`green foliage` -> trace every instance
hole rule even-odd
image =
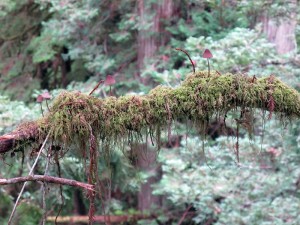
[[[173,151],[162,151],[160,155],[160,160],[164,174],[162,179],[155,189],[156,194],[166,194],[169,201],[178,207],[182,207],[186,204],[192,204],[196,211],[197,216],[193,220],[198,224],[206,223],[204,222],[213,217],[217,224],[296,224],[300,222],[300,218],[297,212],[300,206],[299,193],[296,184],[300,171],[297,165],[299,164],[299,155],[285,147],[280,141],[276,144],[265,144],[261,145],[261,140],[259,137],[253,140],[245,138],[240,139],[240,153],[241,161],[239,165],[236,161],[235,154],[235,144],[236,140],[229,138],[220,138],[214,143],[206,143],[205,152],[202,152],[202,140],[198,138],[189,138],[183,142],[181,147]],[[274,134],[270,131],[266,130],[264,136],[265,139],[271,138]]]
[[[47,61],[52,59],[57,53],[58,52],[53,49],[54,48],[53,45],[57,42],[52,41],[49,37],[45,36],[40,36],[31,40],[31,42],[27,50],[30,53],[32,53],[32,59],[34,63],[46,62]]]
[[[40,207],[37,205],[30,202],[24,202],[20,204],[17,209],[16,214],[12,222],[14,224],[35,225],[38,224],[40,221],[42,215],[42,211]]]
[[[18,8],[26,3],[26,0],[2,0],[0,4],[0,17],[3,17],[17,8]]]
[[[29,107],[24,104],[24,102],[18,101],[10,101],[7,97],[3,96],[0,96],[0,133],[4,133],[12,130],[15,126],[19,125],[21,121],[27,121],[32,120],[40,116],[41,114],[39,107],[37,104],[33,107]]]
[[[220,40],[216,41],[209,37],[205,38],[204,36],[197,38],[191,37],[187,39],[186,44],[186,48],[198,63],[198,67],[203,70],[207,67],[207,63],[202,57],[202,53],[206,47],[212,51],[214,56],[211,60],[211,67],[223,72],[233,70],[238,71],[242,71],[250,66],[255,68],[260,67],[263,62],[267,62],[267,60],[271,60],[274,58],[275,52],[272,44],[271,44],[265,39],[260,36],[259,33],[254,30],[243,28],[236,28],[229,33],[226,37]],[[251,68],[250,71],[251,74]]]
[[[0,208],[0,223],[5,224],[5,222],[4,218],[7,216],[13,205],[12,206],[12,201],[11,196],[7,193],[1,188],[0,191],[0,203],[1,201]]]

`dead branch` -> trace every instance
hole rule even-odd
[[[84,183],[69,179],[56,177],[45,175],[33,175],[31,176],[19,177],[7,179],[0,179],[0,185],[8,185],[12,184],[21,183],[29,181],[39,181],[43,182],[59,184],[64,185],[72,186],[85,189],[92,191],[96,191],[94,189],[94,185]]]
[[[124,222],[135,221],[143,219],[150,219],[156,217],[152,215],[146,215],[140,214],[142,215],[119,215],[121,216],[108,215],[94,216],[93,219],[94,222],[99,222],[106,223],[104,222],[116,223],[120,223]],[[89,217],[87,216],[59,216],[56,221],[57,221],[57,223],[79,223],[79,222],[88,224],[87,223],[89,222]],[[55,216],[49,216],[48,218],[47,216],[47,221],[52,222],[54,222],[55,220]]]

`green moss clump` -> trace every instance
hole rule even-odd
[[[143,133],[153,135],[162,128],[169,126],[172,121],[180,119],[188,119],[194,121],[196,125],[205,126],[214,115],[225,116],[228,111],[237,109],[246,110],[251,112],[253,108],[258,108],[280,114],[289,118],[300,117],[300,100],[299,93],[286,85],[276,78],[272,76],[259,79],[242,75],[227,74],[221,75],[212,71],[209,77],[206,72],[198,72],[194,74],[189,74],[180,87],[174,88],[159,86],[153,89],[148,95],[140,96],[124,96],[117,98],[113,97],[109,97],[105,99],[100,99],[78,92],[64,92],[56,98],[49,113],[39,123],[41,130],[45,132],[49,131],[53,140],[69,145],[76,140],[80,142],[85,142],[89,139],[91,131],[99,139],[107,142],[125,140],[132,138],[133,134],[140,137]]]

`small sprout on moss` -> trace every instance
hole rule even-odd
[[[213,56],[209,49],[205,49],[204,53],[203,53],[202,57],[207,59],[208,65],[208,75],[210,75],[210,68],[209,59],[213,57]]]
[[[187,52],[187,51],[184,50],[179,48],[175,48],[175,50],[180,51],[186,54],[190,61],[193,67],[193,71],[195,74],[195,65],[193,60],[192,60],[190,56]]]
[[[105,80],[104,82],[106,86],[107,85],[110,86],[110,97],[112,95],[111,90],[111,86],[116,83],[115,79],[112,75],[108,75]]]

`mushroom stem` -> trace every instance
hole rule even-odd
[[[111,84],[110,86],[110,94],[108,95],[112,96],[111,88]]]
[[[49,113],[50,111],[50,109],[46,98],[46,103]]]
[[[209,58],[207,58],[208,64],[208,76],[210,76],[210,69]]]
[[[41,111],[43,118],[44,116],[42,105],[42,102],[40,102]]]

